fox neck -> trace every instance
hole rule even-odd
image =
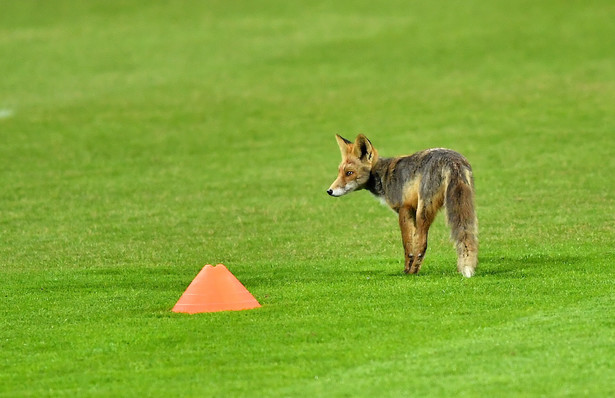
[[[378,198],[384,199],[385,195],[385,191],[383,183],[384,178],[388,169],[388,167],[392,159],[390,158],[378,158],[378,159],[371,169],[369,179],[365,186],[365,188]]]

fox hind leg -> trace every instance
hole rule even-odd
[[[418,209],[416,215],[416,226],[414,236],[414,256],[412,264],[410,268],[409,273],[413,274],[418,273],[422,264],[427,249],[428,233],[430,227],[433,222],[437,212],[437,206],[425,206],[424,202],[419,199]]]

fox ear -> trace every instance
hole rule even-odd
[[[372,161],[375,151],[371,143],[367,137],[363,134],[359,134],[356,138],[354,145],[354,155],[361,159],[363,161]]]
[[[348,154],[349,150],[349,145],[353,143],[350,141],[342,137],[338,134],[336,134],[336,139],[338,143],[342,156],[346,156]]]

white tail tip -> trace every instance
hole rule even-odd
[[[469,278],[473,276],[475,272],[474,268],[469,266],[464,266],[461,271],[462,275],[467,278]]]

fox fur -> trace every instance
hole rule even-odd
[[[404,273],[415,274],[419,272],[427,249],[428,231],[439,209],[445,206],[448,223],[457,252],[457,269],[466,278],[474,275],[478,260],[478,225],[474,202],[474,184],[471,166],[464,156],[452,150],[440,148],[427,149],[410,155],[390,158],[381,158],[371,142],[361,133],[353,143],[337,134],[336,137],[342,157],[337,178],[327,191],[330,196],[338,197],[357,190],[366,189],[393,209],[398,215],[405,255]]]

